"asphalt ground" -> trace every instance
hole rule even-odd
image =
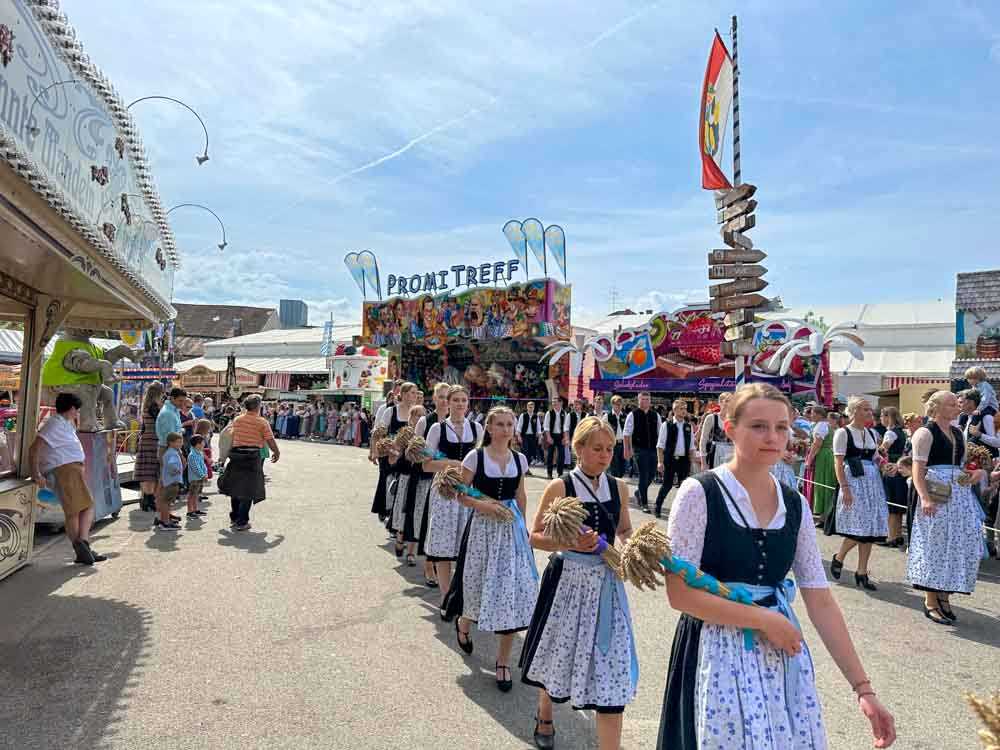
[[[92,544],[112,558],[91,569],[72,565],[70,547],[61,536],[41,536],[34,564],[0,583],[0,747],[24,749],[199,748],[278,750],[284,748],[530,748],[536,692],[516,681],[513,692],[501,695],[494,685],[495,638],[473,630],[475,653],[467,658],[456,647],[453,625],[440,622],[436,609],[440,594],[423,587],[422,568],[401,566],[369,507],[377,475],[361,449],[285,441],[281,463],[267,466],[269,499],[254,508],[251,532],[235,533],[228,528],[228,499],[212,494],[204,523],[186,523],[180,533],[150,532],[151,516],[129,504],[118,519],[98,525]],[[895,714],[901,748],[977,748],[976,723],[960,696],[965,689],[985,694],[1000,687],[1000,562],[984,562],[975,595],[953,599],[960,624],[945,629],[923,618],[921,595],[904,584],[905,555],[897,550],[876,549],[871,570],[881,590],[871,595],[853,587],[853,556],[835,590],[876,691]],[[638,698],[625,712],[623,748],[654,748],[676,614],[662,592],[630,592],[641,671]],[[868,730],[847,685],[796,602],[814,658],[831,749],[870,747]],[[558,706],[556,716],[559,748],[594,748],[593,715]],[[528,479],[529,519],[546,480]],[[838,540],[819,537],[827,561]],[[650,517],[632,510],[635,525]]]

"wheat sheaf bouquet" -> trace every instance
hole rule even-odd
[[[479,490],[464,483],[461,469],[457,467],[449,467],[436,473],[432,485],[432,489],[437,492],[440,497],[447,500],[457,500],[460,495],[465,495],[476,499],[494,503],[500,511],[497,520],[506,523],[513,522],[514,516],[513,512],[497,499],[487,496]]]

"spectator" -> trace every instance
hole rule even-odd
[[[60,393],[55,400],[56,413],[48,418],[39,429],[29,451],[29,461],[32,468],[32,475],[40,490],[47,487],[47,475],[52,474],[56,490],[65,515],[65,532],[76,554],[75,563],[87,565],[106,560],[106,556],[92,551],[89,540],[89,535],[94,519],[94,503],[85,479],[84,469],[85,455],[76,430],[79,412],[83,402],[76,394]]]
[[[183,435],[178,432],[170,432],[166,438],[166,447],[161,458],[160,490],[157,497],[157,509],[160,516],[154,520],[154,530],[172,531],[180,528],[178,519],[170,514],[171,505],[176,500],[180,493],[181,483],[183,479],[184,467],[181,451],[183,446]]]
[[[648,500],[648,489],[655,475],[656,461],[656,444],[661,424],[661,419],[658,413],[651,408],[651,396],[644,392],[638,395],[638,408],[627,416],[623,432],[625,460],[635,458],[639,474],[639,486],[637,494],[638,505],[644,512],[649,513]]]
[[[196,419],[200,419],[205,418],[206,414],[204,407],[204,402],[205,400],[203,395],[199,393],[195,393],[192,398],[192,406],[190,411]]]
[[[280,451],[269,424],[259,414],[261,402],[259,396],[251,395],[244,402],[245,413],[234,420],[232,435],[232,447],[229,452],[227,465],[220,490],[231,498],[230,519],[235,530],[244,531],[250,529],[249,514],[253,504],[263,501],[266,497],[261,452],[265,445],[271,449],[271,462],[278,462]]]
[[[162,458],[167,449],[167,438],[172,433],[181,434],[183,439],[183,428],[181,416],[181,412],[185,405],[187,398],[187,393],[183,388],[175,387],[171,389],[169,399],[160,410],[156,418],[156,432],[158,440],[158,458]]]
[[[155,380],[146,389],[141,410],[140,433],[135,464],[134,477],[140,484],[140,511],[156,512],[156,494],[159,476],[159,458],[156,425],[157,418],[162,406],[164,395],[164,385]]]
[[[197,520],[202,516],[208,514],[198,507],[202,489],[208,474],[208,469],[204,456],[205,440],[202,435],[195,435],[191,437],[187,467],[188,475],[187,518],[191,520]]]

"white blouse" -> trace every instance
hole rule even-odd
[[[432,425],[425,439],[427,448],[433,452],[438,452],[441,440],[441,432],[444,428],[448,430],[448,442],[455,443],[461,442],[470,445],[474,445],[482,431],[476,431],[467,418],[463,422],[461,439],[459,438],[458,431],[454,424],[448,423],[446,427],[443,422],[438,422]]]
[[[812,435],[813,439],[819,438],[824,440],[829,433],[830,427],[829,421],[824,420],[815,424],[812,431]]]
[[[678,490],[671,509],[668,526],[668,532],[673,553],[700,568],[708,519],[705,493],[700,483],[691,477],[683,482]],[[805,498],[799,495],[802,505],[801,519],[796,540],[796,549],[791,569],[800,588],[829,588],[817,542],[812,513]],[[753,509],[748,493],[728,468],[725,464],[712,470],[729,491],[737,506],[752,528],[762,528]],[[772,476],[778,500],[777,511],[766,527],[767,531],[781,529],[785,524],[787,511],[778,481]],[[738,526],[745,526],[729,498],[723,493],[729,515]]]
[[[603,472],[600,476],[598,488],[595,490],[590,480],[585,477],[579,469],[574,469],[570,474],[575,493],[575,497],[583,503],[594,503],[594,497],[603,502],[610,502],[612,499],[607,475]]]
[[[511,451],[506,465],[502,470],[496,462],[484,451],[484,472],[487,477],[498,478],[514,478],[517,474],[515,459],[520,463],[522,477],[528,470],[527,459],[521,452]],[[462,463],[463,467],[475,473],[478,467],[478,450],[471,450],[465,457]]]
[[[834,433],[833,444],[833,454],[836,456],[845,456],[847,451],[848,443],[847,431],[850,430],[855,447],[860,450],[866,450],[870,449],[874,450],[878,448],[877,437],[877,433],[872,429],[849,426],[845,428],[840,428]]]

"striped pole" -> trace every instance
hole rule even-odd
[[[738,61],[737,32],[737,16],[733,15],[732,20],[731,32],[732,50],[733,78],[733,165],[734,187],[742,184],[741,175],[740,152],[740,118],[739,95],[739,83],[740,71]]]

